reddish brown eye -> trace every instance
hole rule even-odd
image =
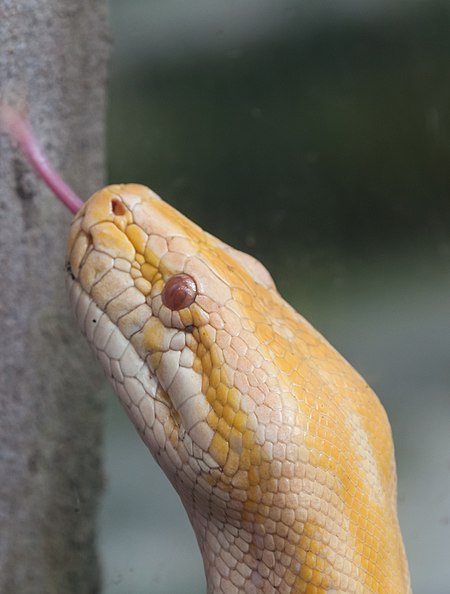
[[[186,274],[177,274],[168,280],[162,291],[162,300],[164,305],[174,312],[190,306],[195,300],[197,293],[197,287],[193,278]]]

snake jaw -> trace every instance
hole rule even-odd
[[[93,196],[80,211],[73,223],[69,237],[67,273],[67,283],[71,302],[80,327],[96,353],[110,381],[143,438],[157,459],[168,439],[177,450],[185,450],[200,466],[198,470],[205,473],[220,467],[208,452],[215,433],[205,421],[211,408],[202,391],[202,374],[194,370],[193,334],[199,332],[205,341],[205,329],[209,316],[197,303],[173,312],[163,302],[164,276],[171,280],[185,263],[177,252],[167,252],[167,240],[157,234],[145,238],[148,251],[146,261],[142,256],[143,248],[142,239],[135,225],[131,209],[139,210],[141,203],[128,186],[107,188]],[[157,412],[164,417],[163,430],[149,426],[145,427],[139,409],[148,400],[157,402],[156,410],[150,415],[147,402],[147,416],[158,422]],[[172,249],[187,249],[175,228],[171,245]],[[139,378],[127,376],[128,368],[123,371],[121,359],[124,355],[131,372],[135,374],[139,366]],[[147,188],[136,187],[138,192],[153,201],[154,197]],[[197,269],[196,274],[200,291],[204,289]],[[119,346],[129,343],[128,350],[122,352]],[[169,463],[165,471],[170,476],[172,469]],[[170,419],[166,418],[167,409],[170,413]],[[156,229],[161,225],[155,220]],[[144,400],[144,393],[150,397]]]
[[[176,472],[175,459],[180,465],[180,434],[185,433],[180,431],[179,417],[169,398],[149,364],[142,357],[131,341],[123,335],[107,313],[94,302],[77,279],[72,279],[72,272],[67,272],[66,283],[70,302],[80,328],[98,359],[112,388],[118,396],[120,402],[136,429],[156,460],[165,472],[169,479],[174,480]],[[187,450],[183,443],[182,449]]]

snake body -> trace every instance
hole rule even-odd
[[[257,260],[226,245],[197,226],[142,185],[111,185],[94,194],[75,217],[69,235],[67,284],[71,303],[82,331],[93,348],[123,406],[144,441],[176,489],[186,509],[201,549],[209,594],[296,594],[355,593],[408,594],[410,590],[408,570],[396,512],[396,474],[391,430],[383,406],[364,380],[303,317],[280,297],[267,270]]]

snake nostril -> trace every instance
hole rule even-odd
[[[123,203],[116,199],[111,200],[111,208],[114,215],[119,216],[123,216],[126,212],[126,210],[123,204]]]

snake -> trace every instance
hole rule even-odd
[[[254,257],[235,249],[206,232],[142,184],[117,184],[104,187],[84,203],[49,164],[24,115],[0,102],[0,124],[18,143],[40,176],[75,216],[69,230],[65,278],[70,302],[79,325],[136,430],[176,490],[192,524],[203,559],[208,594],[411,594],[409,571],[397,515],[397,480],[392,433],[384,407],[367,383],[318,331],[280,296],[268,270]]]
[[[368,384],[322,336],[280,296],[268,271],[258,260],[225,244],[196,225],[144,185],[116,183],[97,192],[77,211],[69,232],[66,283],[72,309],[80,327],[135,428],[177,492],[193,526],[203,560],[208,594],[344,594],[410,594],[409,572],[397,514],[396,469],[391,428],[384,408]]]

